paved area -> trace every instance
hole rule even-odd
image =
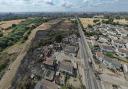
[[[127,81],[123,78],[117,78],[119,77],[112,76],[105,74],[104,74],[100,75],[100,76],[102,80],[103,81],[108,83],[122,86],[127,87],[128,87],[128,81]],[[110,80],[111,80],[111,81],[110,82]]]
[[[74,88],[79,89],[81,86],[81,84],[78,78],[70,77],[69,81],[68,79],[69,84],[73,85],[73,87],[76,87]]]
[[[81,26],[78,18],[76,18],[78,23],[78,28],[80,35],[81,36],[80,41],[82,45],[81,46],[83,54],[84,62],[84,66],[85,64],[84,68],[86,85],[86,89],[100,89],[99,84],[96,79],[95,77],[94,70],[95,66],[93,66],[95,65],[95,64],[93,60],[93,55],[92,57],[91,50],[89,48],[88,44],[87,44],[85,36],[83,30]],[[91,64],[89,63],[92,62],[92,64],[94,64],[94,65],[89,65]]]

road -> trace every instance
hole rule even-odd
[[[82,28],[80,22],[78,18],[76,18],[78,23],[78,28],[80,35],[80,39],[81,47],[82,51],[81,49],[83,55],[82,55],[84,59],[84,67],[85,65],[84,70],[86,85],[86,89],[101,89],[99,86],[98,80],[97,82],[94,72],[95,68],[94,64],[95,66],[95,63],[93,61],[93,57],[90,49],[87,42]]]

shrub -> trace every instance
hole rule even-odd
[[[113,53],[114,52],[106,52],[105,55],[109,57],[114,58]]]
[[[6,64],[0,64],[0,72],[4,69],[6,68]]]
[[[4,36],[3,35],[3,33],[0,29],[0,37]]]

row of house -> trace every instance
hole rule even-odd
[[[127,59],[128,57],[128,38],[127,40],[128,32],[127,27],[117,25],[115,26],[116,25],[106,24],[102,24],[98,25],[95,25],[91,30],[92,32],[95,31],[103,33],[100,35],[95,35],[87,38],[89,44],[93,44],[92,46],[94,47],[92,52],[95,54],[93,55],[97,57],[96,58],[100,63],[104,64],[107,68],[116,70],[120,70],[122,66],[118,60],[118,59],[111,58],[107,55],[106,54],[106,53],[110,53],[114,54],[114,56],[124,59]],[[94,38],[96,39],[92,39],[92,37]]]
[[[116,25],[118,26],[107,24],[100,24],[102,25],[97,25],[93,27],[94,30],[99,31],[104,35],[100,36],[97,42],[99,43],[101,51],[106,52],[115,52],[120,58],[124,58],[127,59],[128,57],[128,30],[127,30],[128,28],[123,26],[120,26]]]
[[[121,70],[121,66],[122,66],[119,62],[111,58],[106,56],[101,52],[96,52],[96,55],[95,53],[96,57],[97,61],[98,60],[110,69],[119,70]]]

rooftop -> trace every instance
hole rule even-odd
[[[96,56],[99,57],[103,57],[104,56],[102,52],[96,52]]]
[[[59,89],[59,86],[58,85],[54,83],[43,79],[44,80],[39,81],[36,85],[34,89]]]
[[[53,65],[53,62],[54,60],[50,58],[46,58],[46,59],[43,63],[47,65]]]
[[[101,48],[105,50],[110,50],[114,51],[115,50],[113,46],[107,45],[101,45]]]
[[[117,67],[121,67],[121,64],[117,61],[109,57],[105,56],[104,57],[103,59],[109,62],[113,65]]]
[[[128,49],[125,49],[121,48],[117,50],[120,52],[125,53],[128,55]]]
[[[62,60],[64,61],[60,62],[60,72],[62,70],[63,72],[63,70],[72,72],[73,66],[71,62],[72,61],[66,60]]]

